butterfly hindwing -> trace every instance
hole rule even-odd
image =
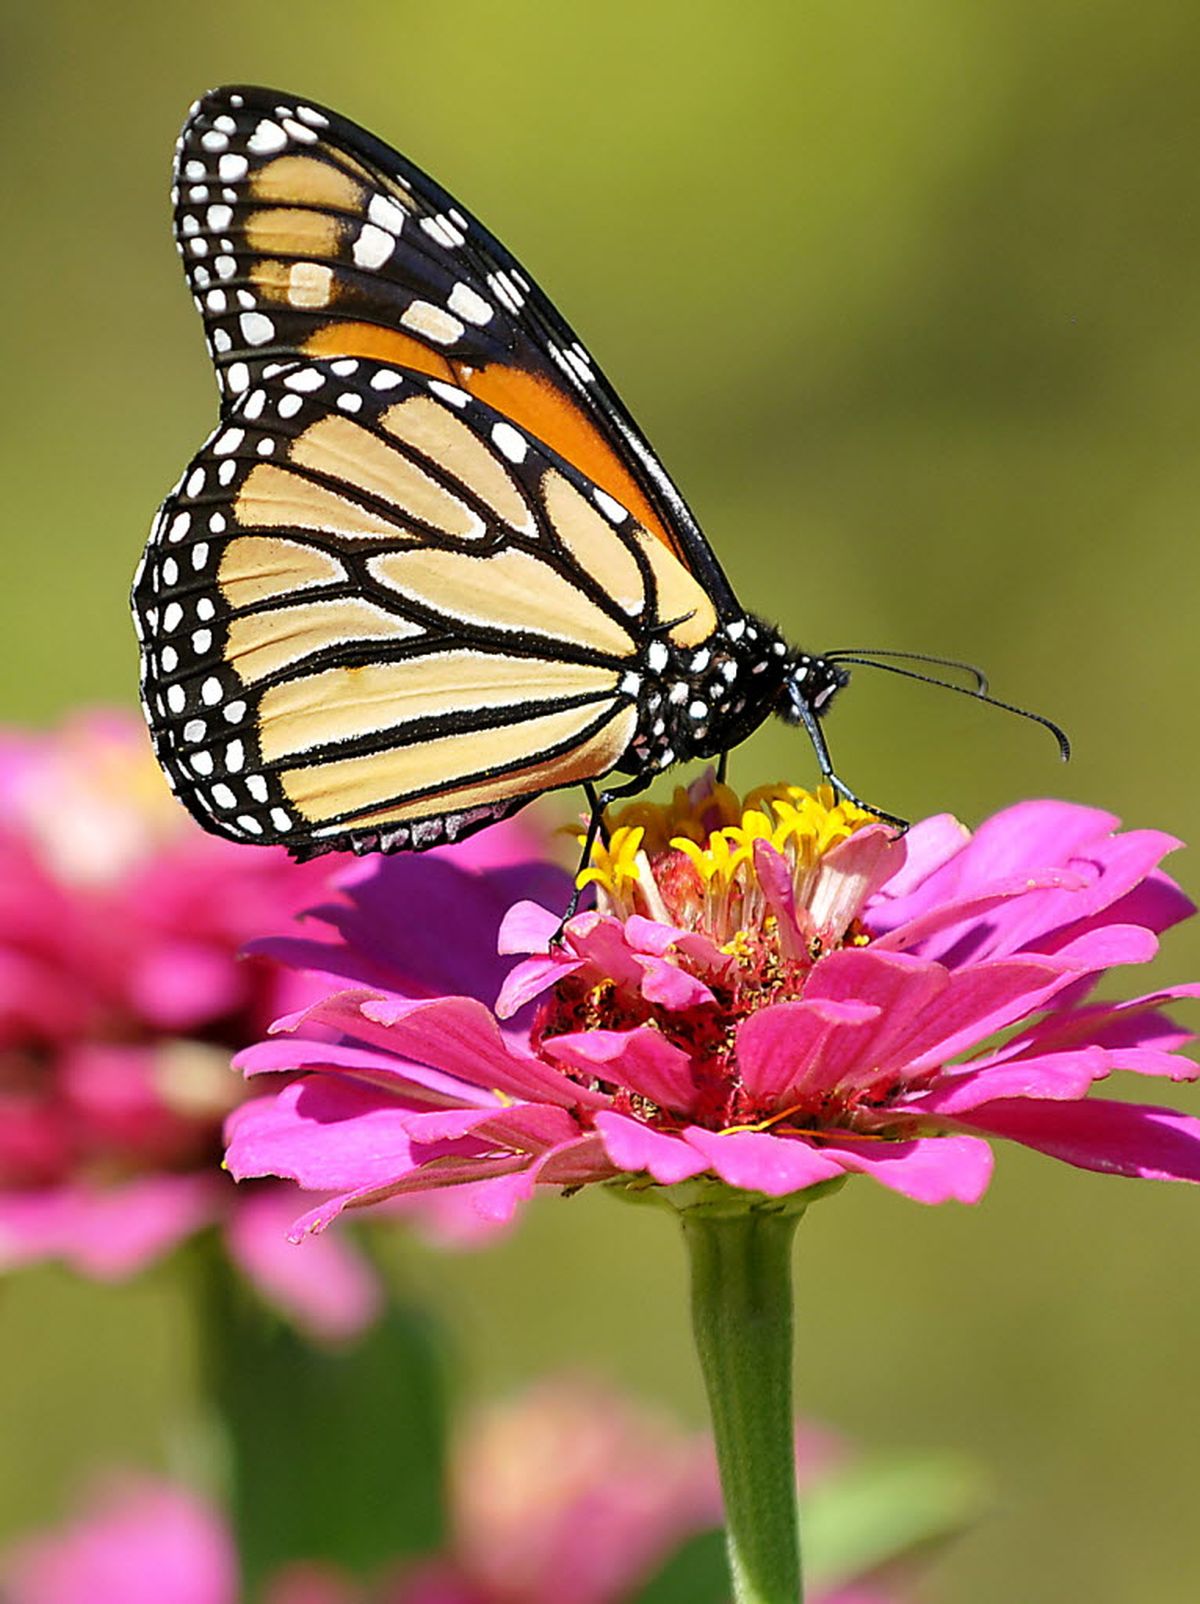
[[[675,485],[577,336],[516,260],[479,222],[423,172],[373,136],[330,110],[264,89],[237,87],[213,91],[194,105],[180,140],[176,164],[176,236],[228,409],[263,377],[287,360],[359,357],[387,362],[466,389],[576,466],[692,569],[726,617],[739,611],[725,577]]]
[[[300,856],[336,847],[425,846],[470,833],[550,788],[592,779],[625,762],[647,716],[646,671],[667,638],[690,651],[719,628],[712,602],[684,566],[601,489],[494,409],[440,378],[367,360],[340,358],[288,366],[243,390],[160,513],[133,596],[143,644],[144,695],[160,758],[181,797],[206,827],[238,839],[283,843]]]

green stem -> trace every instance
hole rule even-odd
[[[726,1515],[726,1539],[737,1604],[798,1604],[803,1599],[797,1510],[792,1388],[793,1363],[791,1249],[799,1213],[744,1207],[732,1209],[691,1208],[680,1214],[691,1265],[693,1331],[710,1405]]]

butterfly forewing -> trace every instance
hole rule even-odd
[[[144,697],[160,757],[181,797],[207,827],[239,839],[283,842],[300,855],[336,847],[423,846],[465,835],[549,789],[591,779],[630,762],[656,654],[700,646],[719,629],[713,603],[681,563],[594,483],[496,410],[440,378],[371,361],[340,359],[290,365],[244,390],[161,511],[134,592],[143,645]]]
[[[739,613],[729,585],[675,485],[574,332],[516,261],[480,223],[421,171],[368,133],[327,109],[256,87],[216,90],[195,104],[183,131],[176,164],[176,235],[228,408],[284,360],[356,357],[385,361],[469,391],[584,473],[698,575],[724,617]]]

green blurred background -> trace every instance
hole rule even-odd
[[[809,646],[888,645],[970,656],[988,666],[997,693],[1060,717],[1078,745],[1066,771],[1041,732],[958,699],[863,672],[830,729],[840,768],[865,795],[911,817],[948,807],[969,821],[1026,794],[1059,794],[1191,836],[1197,823],[1195,730],[1200,290],[1200,10],[1165,0],[926,0],[747,4],[453,4],[111,6],[49,0],[4,12],[0,65],[5,208],[1,462],[8,529],[0,630],[6,717],[44,721],[81,702],[134,700],[135,657],[125,592],[151,513],[214,417],[214,389],[169,236],[170,145],[192,96],[221,80],[263,81],[333,104],[413,155],[514,247],[588,342],[678,477],[744,597]],[[995,1512],[942,1558],[924,1590],[929,1603],[1078,1599],[1190,1604],[1200,1595],[1197,1197],[1187,1189],[1098,1178],[1007,1150],[981,1207],[926,1210],[858,1182],[804,1225],[798,1256],[800,1404],[876,1448],[949,1447],[977,1455],[994,1471]],[[665,1218],[586,1196],[542,1203],[503,1246],[448,1262],[405,1246],[403,1272],[453,1319],[474,1389],[490,1389],[565,1363],[587,1363],[700,1419],[702,1400],[685,1330],[682,1253]],[[186,1306],[169,1272],[114,1294],[41,1273],[9,1283],[0,1302],[0,1536],[61,1508],[76,1464],[114,1458],[168,1464],[191,1405],[194,1369]],[[767,729],[735,761],[735,781],[813,774],[802,737]],[[1200,973],[1200,941],[1177,933],[1155,971],[1163,982]]]

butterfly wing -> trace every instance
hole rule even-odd
[[[391,148],[333,111],[267,89],[241,86],[215,90],[194,104],[180,139],[176,165],[176,237],[228,408],[277,365],[296,358],[357,357],[381,360],[452,383],[482,400],[572,464],[651,532],[702,581],[724,618],[738,616],[739,608],[721,568],[676,486],[577,336],[507,250],[445,191]]]
[[[464,836],[552,788],[579,783],[633,762],[658,705],[651,669],[665,642],[688,652],[714,637],[720,623],[707,592],[658,539],[577,469],[494,408],[441,378],[372,361],[341,358],[291,365],[242,391],[160,512],[133,593],[143,651],[144,701],[160,759],[181,799],[207,828],[237,839],[285,844],[300,857],[325,850],[419,848]]]

